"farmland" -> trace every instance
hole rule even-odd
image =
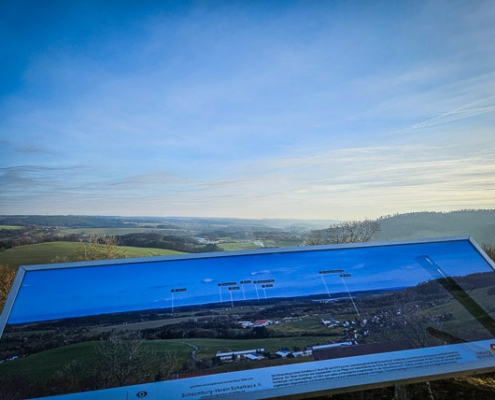
[[[20,226],[3,225],[2,225],[0,225],[0,230],[18,230],[23,228]]]
[[[315,338],[281,338],[249,340],[242,341],[234,340],[224,340],[193,338],[184,340],[180,339],[144,341],[143,348],[160,354],[169,353],[177,357],[179,364],[187,363],[191,358],[191,345],[199,347],[198,357],[211,358],[219,351],[227,349],[234,351],[250,348],[259,348],[263,347],[268,351],[274,353],[281,348],[290,347],[295,345],[303,347],[318,339],[324,340],[324,338],[313,337]],[[91,362],[96,352],[95,346],[100,342],[94,341],[89,341],[52,349],[12,362],[7,362],[0,365],[0,371],[4,374],[26,373],[26,377],[34,381],[44,382],[48,380],[58,371],[62,369],[72,360],[76,360],[81,364],[87,364]],[[229,370],[229,365],[221,370]]]
[[[87,243],[64,242],[49,242],[17,247],[0,252],[0,265],[4,265],[16,268],[21,265],[47,264],[55,262],[58,260],[75,260],[77,255],[77,250],[82,246],[87,246]],[[167,255],[181,254],[181,252],[171,250],[146,248],[125,247],[118,248],[124,253],[126,257],[132,258]]]
[[[77,261],[77,250],[86,244],[106,238],[112,238],[123,257],[142,257],[158,255],[220,251],[233,251],[272,247],[298,246],[304,243],[305,234],[310,225],[295,227],[288,230],[270,227],[265,221],[254,221],[202,219],[150,219],[134,218],[58,216],[49,217],[35,216],[0,218],[0,264],[16,268],[20,265],[45,264],[55,261]]]

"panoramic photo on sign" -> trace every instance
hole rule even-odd
[[[0,374],[11,379],[12,391],[18,385],[32,385],[34,397],[45,398],[61,395],[69,399],[98,398],[104,399],[157,398],[203,399],[216,398],[253,399],[351,391],[372,387],[491,371],[495,371],[495,266],[471,238],[449,238],[432,240],[258,250],[241,252],[30,266],[20,268],[0,322]]]

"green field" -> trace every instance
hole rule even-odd
[[[156,341],[162,342],[167,346],[171,344],[185,342],[195,345],[199,347],[198,358],[205,357],[210,358],[216,355],[217,352],[223,352],[262,348],[268,352],[274,353],[282,348],[287,348],[292,349],[293,345],[301,348],[318,343],[326,343],[329,337],[323,336],[312,336],[308,337],[286,337],[278,338],[248,339],[239,340],[231,339],[175,339],[164,341]]]
[[[54,262],[57,259],[65,258],[70,260],[75,258],[77,254],[77,247],[86,245],[84,243],[66,242],[49,242],[13,248],[0,252],[0,265],[5,265],[13,268],[17,268],[21,265],[45,264]],[[181,252],[162,249],[127,247],[118,247],[119,251],[123,251],[128,258],[136,258],[154,256],[182,254]]]
[[[312,337],[306,338],[296,337],[292,338],[287,338],[256,339],[246,340],[206,339],[180,339],[143,341],[143,347],[159,353],[167,352],[173,354],[182,362],[192,359],[192,349],[190,345],[198,346],[199,350],[197,356],[199,358],[213,358],[217,352],[221,352],[263,348],[266,351],[273,353],[284,347],[289,348],[296,346],[303,347],[320,342],[324,342],[329,338],[321,337]],[[43,381],[48,379],[57,371],[61,369],[72,360],[77,360],[83,364],[91,360],[95,346],[99,342],[83,342],[40,352],[24,358],[0,364],[0,374],[23,372],[32,380]],[[304,357],[305,362],[311,360]]]
[[[4,225],[0,225],[0,230],[17,230],[22,229],[25,227],[19,226]]]
[[[223,251],[231,251],[248,250],[261,248],[263,247],[252,242],[247,241],[245,242],[238,242],[222,243],[218,245]]]
[[[96,342],[86,342],[65,346],[35,354],[28,357],[0,364],[0,374],[15,373],[24,373],[32,380],[44,381],[50,378],[55,372],[63,367],[72,360],[77,360],[83,362],[88,361],[92,355],[93,349]]]
[[[276,242],[272,240],[257,240],[253,241],[245,240],[234,242],[220,243],[218,246],[224,251],[236,251],[257,249],[268,248],[275,248],[296,247],[301,245],[303,241],[283,241],[283,240]]]

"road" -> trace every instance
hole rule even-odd
[[[201,360],[197,359],[197,354],[199,350],[199,347],[190,343],[185,342],[181,342],[181,343],[190,347],[193,348],[192,354],[192,358],[194,361],[201,362]]]

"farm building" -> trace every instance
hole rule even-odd
[[[264,358],[263,354],[264,352],[264,347],[259,349],[254,349],[237,351],[221,352],[216,352],[216,357],[223,361],[234,361],[242,359],[254,360],[258,360]]]

